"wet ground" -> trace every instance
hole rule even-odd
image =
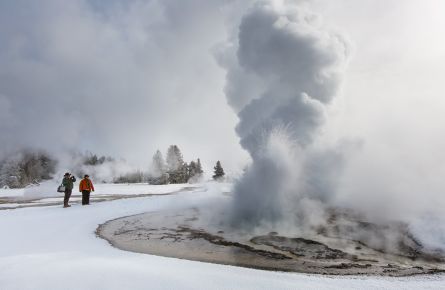
[[[142,253],[200,261],[271,270],[337,275],[355,275],[359,274],[370,275],[401,276],[445,272],[445,255],[441,251],[426,249],[412,236],[405,224],[396,223],[380,225],[362,221],[355,216],[345,213],[333,213],[327,224],[317,229],[317,233],[311,236],[297,236],[284,233],[272,232],[251,234],[218,226],[206,226],[206,217],[203,217],[198,209],[191,209],[180,212],[158,212],[119,218],[99,226],[97,234],[119,249]]]

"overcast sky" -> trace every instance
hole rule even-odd
[[[62,1],[36,1],[0,0],[0,145],[3,152],[22,146],[43,148],[56,152],[71,149],[86,150],[123,157],[139,166],[145,166],[157,148],[164,152],[169,144],[178,144],[187,159],[201,157],[209,167],[219,158],[229,170],[237,171],[249,161],[248,154],[241,148],[235,129],[238,120],[235,112],[227,103],[224,93],[226,70],[218,64],[216,54],[238,28],[241,17],[253,1],[219,0],[212,1],[204,0],[90,1],[84,0]],[[374,159],[419,169],[407,175],[422,174],[433,179],[439,179],[440,174],[429,174],[427,167],[445,173],[440,163],[445,163],[444,113],[445,109],[445,2],[438,0],[335,0],[298,1],[320,15],[326,23],[347,37],[352,53],[339,96],[331,107],[325,135],[331,139],[354,138],[365,144],[365,152]],[[438,186],[442,183],[432,180]]]

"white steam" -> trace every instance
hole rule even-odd
[[[236,223],[260,224],[264,222],[279,222],[297,216],[297,221],[309,225],[313,224],[310,218],[317,215],[305,214],[305,210],[317,208],[321,201],[325,200],[332,191],[336,168],[329,163],[340,164],[342,156],[325,149],[317,149],[315,142],[320,128],[325,122],[325,108],[336,95],[348,55],[348,46],[342,37],[326,29],[317,16],[305,10],[285,4],[277,5],[273,3],[262,2],[256,4],[242,19],[236,41],[227,45],[226,49],[220,57],[220,61],[227,70],[226,95],[229,103],[237,113],[240,120],[237,129],[242,145],[251,155],[253,163],[235,187],[234,216]]]
[[[242,18],[238,29],[218,55],[219,64],[227,70],[225,91],[228,102],[240,118],[236,130],[241,139],[241,144],[249,153],[252,158],[252,163],[243,176],[235,185],[235,193],[230,220],[232,224],[250,229],[265,229],[278,228],[295,232],[316,229],[326,223],[334,208],[355,213],[374,223],[390,224],[394,221],[403,221],[426,248],[445,249],[443,199],[443,162],[436,158],[432,163],[430,151],[410,147],[420,143],[426,148],[434,149],[436,145],[428,143],[428,139],[401,141],[389,146],[371,134],[360,140],[360,146],[353,144],[328,145],[324,137],[334,134],[332,123],[327,122],[327,107],[337,95],[349,56],[349,45],[343,37],[324,26],[320,18],[303,8],[295,7],[284,1],[262,1],[253,6]],[[399,238],[395,234],[391,239],[378,241],[391,248]],[[354,235],[368,234],[356,227]],[[387,132],[385,126],[380,126],[378,132]],[[394,139],[386,136],[385,141]],[[385,125],[393,124],[385,120]]]

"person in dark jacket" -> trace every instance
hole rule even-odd
[[[94,193],[94,186],[92,182],[89,178],[89,175],[85,175],[84,177],[85,178],[81,180],[79,184],[79,190],[82,194],[82,205],[89,205],[90,194],[92,190]]]
[[[70,196],[71,196],[74,184],[74,183],[76,180],[76,178],[69,173],[67,173],[69,172],[65,173],[62,183],[62,184],[65,188],[64,195],[64,208],[70,207],[70,205],[68,204]]]

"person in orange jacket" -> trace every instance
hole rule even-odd
[[[92,182],[89,178],[89,175],[85,175],[83,179],[80,181],[79,186],[79,190],[82,194],[82,205],[89,205],[90,192],[93,191],[94,193],[94,186]]]

